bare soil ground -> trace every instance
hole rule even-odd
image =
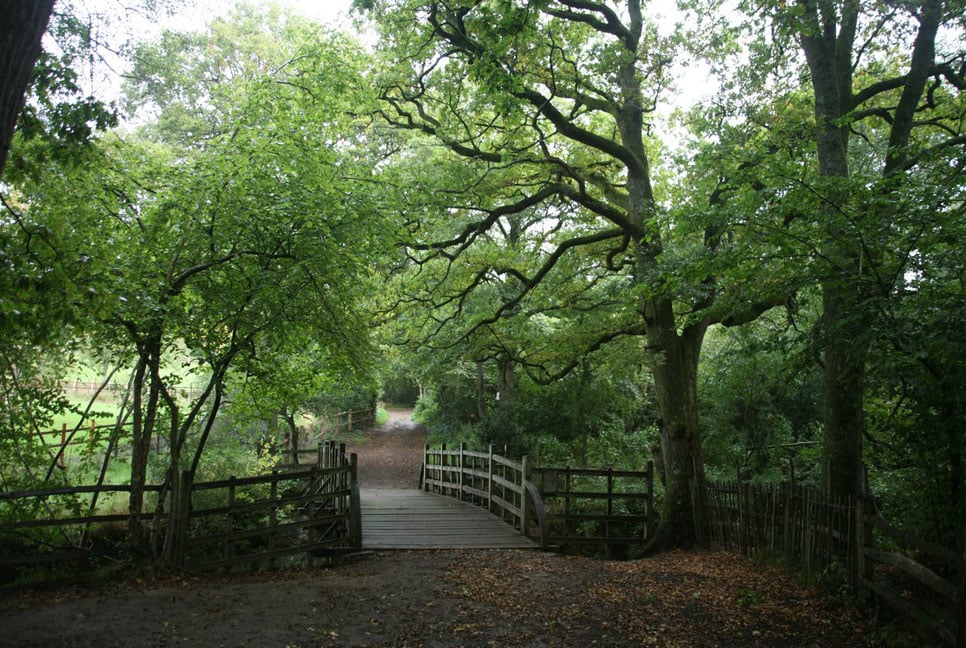
[[[674,552],[642,561],[612,562],[516,550],[366,553],[329,568],[314,567],[222,577],[163,577],[81,589],[23,592],[0,601],[0,647],[71,646],[121,647],[200,646],[252,647],[391,646],[454,648],[460,646],[578,647],[591,646],[765,646],[837,647],[873,645],[867,638],[871,624],[851,609],[830,605],[814,590],[798,582],[785,571],[722,552]],[[395,412],[386,426],[347,438],[349,449],[358,453],[363,487],[415,487],[425,434],[402,412]]]

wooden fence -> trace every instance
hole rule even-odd
[[[864,500],[858,500],[856,520],[857,544],[855,572],[857,589],[860,594],[871,594],[879,601],[888,605],[916,625],[925,636],[937,639],[949,646],[966,647],[966,548],[959,553],[924,541],[907,532],[894,528],[878,513],[866,514]],[[961,539],[961,547],[966,545]]]
[[[705,482],[699,494],[697,484],[692,483],[696,533],[701,541],[749,555],[757,554],[778,555],[811,571],[818,571],[836,562],[849,565],[853,542],[854,503],[848,498],[829,499],[815,489],[787,483],[759,484],[735,481]],[[703,501],[704,509],[696,504]]]
[[[448,450],[445,444],[434,450],[427,444],[424,450],[424,458],[420,481],[420,489],[451,497],[485,508],[527,536],[538,540],[544,548],[548,545],[543,506],[539,494],[526,477],[528,467],[526,456],[519,463],[494,453],[492,445],[486,452],[469,450],[464,442],[458,449]]]
[[[358,548],[362,546],[360,508],[356,454],[346,456],[344,444],[337,445],[329,441],[317,450],[318,463],[306,470],[295,472],[274,472],[269,475],[192,484],[188,472],[183,476],[176,514],[171,517],[177,528],[173,562],[177,567],[193,569],[217,569],[241,563],[272,561],[281,556],[337,548]]]
[[[173,566],[195,569],[207,569],[268,560],[297,553],[362,547],[360,508],[355,455],[346,455],[345,446],[329,442],[316,450],[317,463],[297,472],[276,472],[262,476],[193,483],[187,473],[182,475],[181,488],[176,498],[168,497],[161,515],[144,514],[144,519],[155,519],[162,531],[173,523],[171,558]],[[84,560],[97,553],[92,529],[125,524],[129,517],[127,513],[99,513],[89,507],[91,497],[131,493],[129,484],[67,487],[17,492],[0,492],[0,567],[9,568],[55,562]],[[146,485],[146,493],[162,492],[162,485]]]
[[[69,561],[83,561],[97,554],[99,550],[91,539],[91,529],[123,524],[129,517],[127,513],[99,513],[91,509],[92,500],[102,503],[119,494],[128,495],[131,490],[131,485],[90,485],[19,491],[0,492],[0,542],[5,548],[0,554],[0,568],[7,569],[23,566]],[[155,485],[145,485],[145,493],[158,493],[162,487]]]
[[[645,471],[628,471],[624,470],[540,467],[532,469],[532,476],[544,502],[550,543],[563,547],[587,547],[602,548],[608,557],[613,557],[616,551],[636,546],[641,547],[649,540],[656,526],[656,517],[653,504],[653,463],[648,461]]]
[[[89,456],[94,454],[97,450],[101,432],[106,431],[112,433],[116,430],[130,427],[130,423],[97,425],[94,420],[90,420],[89,425],[72,429],[68,427],[67,423],[63,423],[60,429],[41,431],[36,433],[42,443],[49,448],[56,450],[55,461],[62,467],[66,467],[67,459],[67,448],[78,447]],[[118,447],[116,444],[114,450],[116,457],[118,452]]]
[[[696,533],[700,542],[750,554],[781,556],[809,571],[818,572],[836,563],[848,570],[851,583],[858,593],[871,595],[915,623],[925,636],[951,646],[966,647],[966,557],[952,550],[927,543],[906,532],[893,528],[879,513],[867,514],[866,499],[828,497],[812,488],[787,484],[753,484],[737,482],[708,482],[701,485],[692,483]]]

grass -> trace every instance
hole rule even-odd
[[[376,410],[375,419],[375,425],[385,425],[389,420],[389,415],[386,409],[381,406],[377,406]]]

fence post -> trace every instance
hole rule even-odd
[[[493,445],[489,443],[488,450],[488,466],[487,489],[487,509],[491,514],[493,511],[492,501],[493,483],[493,459],[494,461]]]
[[[430,477],[429,469],[430,463],[429,464],[430,456],[430,446],[427,442],[424,446],[423,467],[421,477],[420,489],[428,492],[429,488],[428,481]]]
[[[173,539],[175,544],[173,557],[175,566],[179,569],[184,569],[185,565],[187,538],[192,504],[193,476],[192,471],[184,470],[181,475],[180,490],[170,523],[175,525]]]
[[[607,492],[606,507],[605,534],[605,554],[608,559],[612,558],[613,551],[612,546],[610,541],[611,537],[611,520],[613,513],[613,473],[612,468],[607,468]]]
[[[233,553],[233,545],[231,537],[234,532],[234,518],[236,485],[236,477],[232,475],[229,480],[228,499],[228,513],[226,521],[226,538],[223,550],[223,558],[228,566]],[[226,566],[226,569],[231,568]]]
[[[446,469],[451,467],[452,462],[448,457],[446,453],[448,444],[442,443],[439,450],[439,463],[440,467],[439,474],[439,481],[434,492],[441,494],[446,495],[446,484],[449,483],[447,475],[450,473]]]
[[[527,492],[526,486],[528,467],[528,456],[524,454],[521,460],[520,483],[520,508],[521,512],[520,525],[520,532],[526,537],[528,523]]]
[[[645,505],[645,514],[646,518],[645,527],[645,537],[650,537],[655,522],[654,513],[653,489],[654,464],[653,460],[648,460],[645,467],[645,490],[646,494]],[[703,486],[699,484],[699,488]]]
[[[966,646],[966,530],[961,530],[959,534],[959,555],[957,593],[957,614],[958,618],[957,635],[957,646],[962,647]]]
[[[356,453],[349,454],[350,479],[349,526],[350,543],[353,548],[361,549],[363,545],[361,499],[358,481],[358,458]]]
[[[278,526],[278,517],[277,513],[278,505],[278,488],[279,470],[273,470],[270,488],[269,529],[268,544],[270,553],[275,551],[277,542]],[[269,563],[273,569],[276,565],[275,557],[271,557]]]
[[[66,422],[62,424],[61,437],[60,452],[59,457],[60,467],[63,468],[66,466],[67,435],[67,424]]]
[[[855,559],[853,572],[851,576],[853,580],[853,585],[860,599],[864,597],[866,569],[865,564],[865,549],[866,542],[865,525],[864,498],[860,496],[856,499],[855,510]]]
[[[457,482],[458,484],[458,492],[457,499],[461,501],[463,500],[464,488],[464,468],[465,458],[466,442],[460,442],[458,459],[459,469]]]

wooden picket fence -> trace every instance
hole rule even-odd
[[[880,513],[867,511],[868,498],[827,497],[814,488],[786,483],[770,484],[719,481],[692,484],[696,534],[700,542],[751,555],[780,556],[808,571],[817,572],[837,564],[848,571],[852,587],[861,596],[871,596],[910,620],[929,639],[950,646],[966,647],[966,554],[930,544],[889,524]]]
[[[828,498],[813,488],[784,482],[759,484],[736,481],[706,482],[700,494],[696,484],[692,484],[694,503],[703,502],[705,507],[695,506],[695,521],[696,533],[701,541],[748,555],[760,554],[780,556],[810,571],[820,571],[835,562],[848,563],[853,542],[854,503],[848,498]]]

